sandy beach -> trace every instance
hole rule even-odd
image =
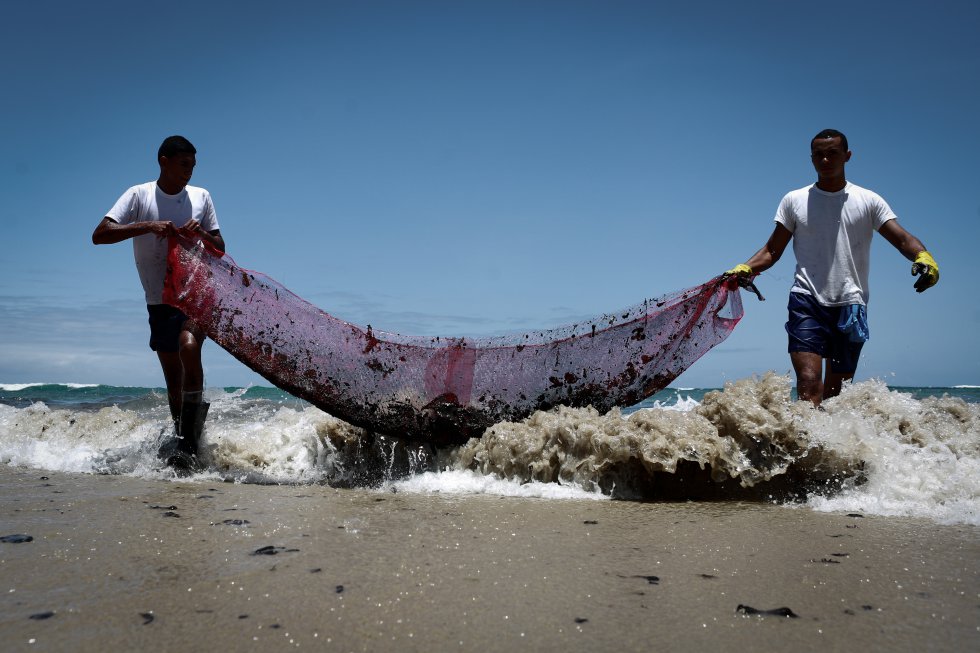
[[[5,650],[262,650],[297,647],[344,651],[407,650],[974,650],[980,647],[980,530],[972,526],[940,526],[925,520],[817,513],[809,509],[749,503],[649,503],[441,496],[337,489],[321,486],[268,486],[210,482],[167,482],[129,477],[55,473],[3,465],[0,469],[0,536],[29,535],[31,542],[0,542],[0,632]],[[762,611],[787,608],[796,616],[746,614],[739,605]]]

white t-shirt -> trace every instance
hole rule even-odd
[[[824,191],[813,185],[792,191],[783,198],[774,219],[793,233],[793,247],[796,260],[795,283],[792,291],[813,295],[820,304],[826,306],[839,306],[851,304],[867,304],[869,296],[868,287],[871,241],[875,232],[888,221],[897,217],[882,197],[871,191],[848,182],[842,190],[834,193]]]
[[[208,232],[220,229],[210,194],[203,188],[187,186],[177,195],[169,195],[162,191],[154,180],[129,188],[118,200],[106,216],[120,224],[155,221],[169,221],[179,228],[192,219],[197,220],[204,231]],[[132,239],[136,266],[144,289],[147,305],[162,304],[162,293],[167,264],[168,239],[151,234],[143,234]]]

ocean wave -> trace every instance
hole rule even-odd
[[[99,384],[67,383],[42,383],[0,383],[0,390],[12,392],[18,392],[28,388],[51,387],[53,388],[60,387],[72,389],[89,388],[99,387]]]
[[[790,378],[771,374],[728,383],[723,390],[706,391],[699,401],[679,391],[632,413],[561,407],[534,414],[520,422],[498,424],[461,447],[437,449],[426,443],[367,432],[284,395],[243,389],[206,391],[211,407],[201,453],[207,468],[198,478],[255,483],[311,483],[347,487],[371,487],[383,490],[561,498],[605,497],[647,500],[739,500],[801,502],[813,509],[924,517],[940,522],[980,524],[980,405],[949,396],[918,397],[873,380],[847,386],[839,397],[824,402],[820,411],[792,399]],[[41,469],[176,478],[157,458],[157,450],[173,429],[164,394],[156,392],[137,402],[84,408],[56,407],[38,401],[22,407],[0,404],[0,463]]]

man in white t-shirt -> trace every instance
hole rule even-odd
[[[775,217],[776,226],[765,245],[746,262],[726,272],[746,282],[777,262],[791,239],[797,262],[794,284],[790,292],[786,329],[789,336],[789,351],[796,375],[799,398],[819,405],[822,400],[839,394],[843,382],[853,378],[862,346],[869,336],[866,313],[871,239],[876,230],[912,263],[912,275],[920,275],[914,286],[919,293],[936,284],[939,277],[938,266],[921,242],[899,225],[896,216],[886,202],[876,193],[846,181],[844,168],[851,156],[846,136],[837,130],[820,131],[811,141],[811,159],[818,176],[816,184],[789,192],[781,201]]]
[[[225,248],[210,194],[205,189],[188,185],[196,163],[196,148],[183,136],[171,136],[164,140],[158,151],[159,179],[128,188],[94,230],[92,238],[94,244],[110,244],[132,239],[136,266],[144,289],[151,331],[149,347],[157,353],[165,377],[171,414],[178,427],[179,438],[176,453],[167,462],[176,466],[188,466],[194,462],[207,405],[202,403],[203,375],[201,352],[204,336],[195,323],[177,309],[163,303],[162,295],[167,263],[168,237],[179,233],[204,240],[223,252]]]

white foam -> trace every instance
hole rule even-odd
[[[113,462],[139,455],[139,450],[157,439],[159,427],[134,413],[114,407],[104,408],[96,412],[82,411],[54,410],[40,402],[23,409],[0,404],[0,462],[16,465],[66,472],[105,472]]]
[[[770,481],[783,482],[791,467],[803,487],[844,488],[831,497],[812,496],[809,505],[818,510],[859,511],[872,514],[922,517],[944,523],[980,524],[980,406],[951,397],[914,399],[911,395],[889,390],[883,382],[871,381],[848,386],[840,397],[825,402],[822,410],[815,410],[807,403],[790,400],[790,379],[769,374],[759,379],[745,379],[726,385],[724,392],[707,392],[700,405],[682,411],[691,400],[658,409],[637,410],[624,421],[616,411],[601,416],[595,410],[562,408],[536,413],[524,421],[494,425],[480,440],[472,440],[457,453],[457,466],[488,476],[496,475],[517,482],[538,481],[574,483],[582,487],[621,492],[625,496],[657,494],[656,486],[647,474],[680,472],[680,466],[694,464],[709,472],[713,484],[735,478],[744,487],[758,487],[764,491]]]
[[[250,474],[257,474],[266,482],[293,483],[307,483],[320,481],[332,472],[336,450],[326,434],[331,428],[339,428],[343,423],[315,408],[300,410],[280,408],[270,415],[260,413],[244,423],[239,419],[228,418],[228,413],[236,409],[231,400],[213,403],[203,444],[211,464],[234,477],[248,478]]]
[[[942,523],[964,523],[980,525],[980,413],[976,404],[967,404],[959,399],[941,398],[914,399],[911,395],[890,390],[880,381],[868,381],[845,389],[841,396],[825,403],[826,412],[816,412],[808,425],[813,444],[862,461],[864,465],[863,475],[849,482],[843,491],[830,497],[811,497],[807,505],[820,511],[853,511],[879,515],[923,517]]]
[[[875,381],[855,383],[817,412],[804,403],[790,401],[790,378],[771,375],[727,384],[724,392],[708,392],[700,403],[684,395],[622,418],[617,410],[603,416],[590,409],[561,409],[533,415],[522,423],[496,425],[481,439],[440,455],[436,466],[429,449],[367,434],[313,407],[288,407],[272,401],[244,399],[244,390],[207,392],[211,405],[203,444],[210,471],[200,478],[228,478],[252,482],[300,483],[339,482],[374,487],[387,480],[386,488],[402,492],[560,499],[602,499],[604,492],[623,489],[636,478],[643,497],[645,473],[674,474],[678,466],[695,464],[712,476],[701,483],[733,482],[762,487],[794,464],[810,478],[846,478],[843,490],[826,497],[812,496],[806,505],[815,510],[918,517],[944,523],[980,524],[980,406],[951,397],[918,399]],[[0,463],[59,471],[130,474],[150,478],[174,477],[156,457],[161,437],[173,430],[165,399],[162,395],[137,409],[63,410],[36,404],[23,409],[0,404]]]
[[[427,472],[387,484],[382,491],[391,490],[415,494],[484,495],[503,497],[538,498],[546,499],[607,500],[610,498],[597,491],[591,492],[576,485],[565,485],[557,483],[545,483],[533,481],[526,483],[500,478],[494,475],[485,475],[469,470],[449,470],[438,472]]]

